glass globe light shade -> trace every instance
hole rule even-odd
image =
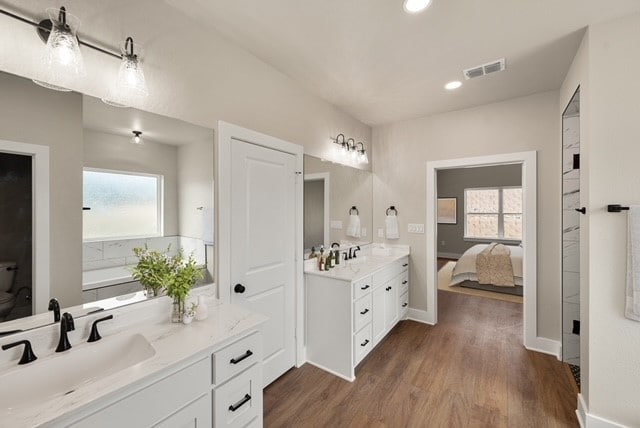
[[[44,62],[47,69],[47,79],[52,86],[60,86],[64,88],[72,85],[76,79],[85,76],[85,71],[83,58],[79,48],[79,44],[77,36],[77,32],[80,22],[78,18],[73,15],[67,13],[64,8],[56,9],[50,7],[47,11],[51,24],[51,30],[48,37],[46,45]]]

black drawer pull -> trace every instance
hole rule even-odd
[[[363,315],[369,312],[369,309],[367,308],[365,309],[363,310],[365,311],[361,311],[360,314]]]
[[[408,263],[406,263],[401,266],[406,267],[408,266]]]
[[[367,338],[362,344],[361,342],[361,347],[365,347],[369,342],[369,341]]]
[[[402,282],[403,285],[408,283],[408,281],[406,280]]]
[[[240,362],[253,355],[253,353],[251,350],[247,350],[246,353],[239,357],[234,358],[230,360],[230,364],[237,364]]]
[[[371,285],[366,285],[363,287],[361,287],[361,290],[365,290],[371,287],[369,286]]]
[[[234,405],[230,405],[229,408],[230,411],[234,412],[244,405],[246,403],[251,400],[252,397],[248,394],[245,394],[244,398],[243,398],[238,402]]]
[[[402,306],[403,308],[408,306],[408,303],[403,303]]]
[[[393,288],[390,286],[386,288],[386,291],[389,291]]]

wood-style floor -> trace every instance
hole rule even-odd
[[[299,369],[292,369],[264,390],[264,426],[270,427],[578,427],[575,411],[577,392],[566,366],[551,356],[525,350],[521,343],[522,323],[522,305],[441,291],[439,295],[439,324],[434,327],[411,321],[400,322],[358,368],[355,382],[350,383],[307,364]]]

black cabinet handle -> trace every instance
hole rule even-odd
[[[371,285],[366,285],[363,287],[361,287],[361,290],[365,290],[371,287],[369,286]]]
[[[365,340],[362,344],[361,342],[361,347],[362,347],[366,346],[369,342],[368,338],[367,340]]]
[[[246,289],[246,287],[241,284],[236,284],[234,287],[234,292],[239,293],[244,293]]]
[[[408,266],[408,263],[406,263],[401,266],[406,267]]]
[[[408,283],[408,281],[406,280],[402,282],[403,285]]]
[[[392,287],[390,286],[386,288],[386,291],[388,291],[392,290]]]
[[[240,362],[253,355],[253,353],[251,350],[247,350],[246,353],[239,357],[233,358],[230,360],[230,364],[237,364]]]
[[[581,207],[583,208],[577,208],[574,210],[583,214],[586,214],[586,207]]]
[[[369,309],[367,308],[365,309],[363,310],[365,311],[361,311],[360,314],[363,315],[369,312]]]
[[[238,402],[234,405],[230,405],[229,408],[230,411],[234,412],[244,405],[246,403],[251,400],[251,396],[249,394],[245,394],[245,396]]]
[[[403,302],[402,307],[407,307],[408,305],[408,303],[404,303]]]

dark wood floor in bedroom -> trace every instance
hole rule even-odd
[[[439,295],[439,324],[434,327],[411,321],[400,322],[358,368],[355,382],[349,383],[308,364],[291,370],[264,390],[264,427],[578,427],[575,411],[577,390],[566,367],[554,357],[525,350],[521,344],[522,320],[522,305],[441,291]]]

